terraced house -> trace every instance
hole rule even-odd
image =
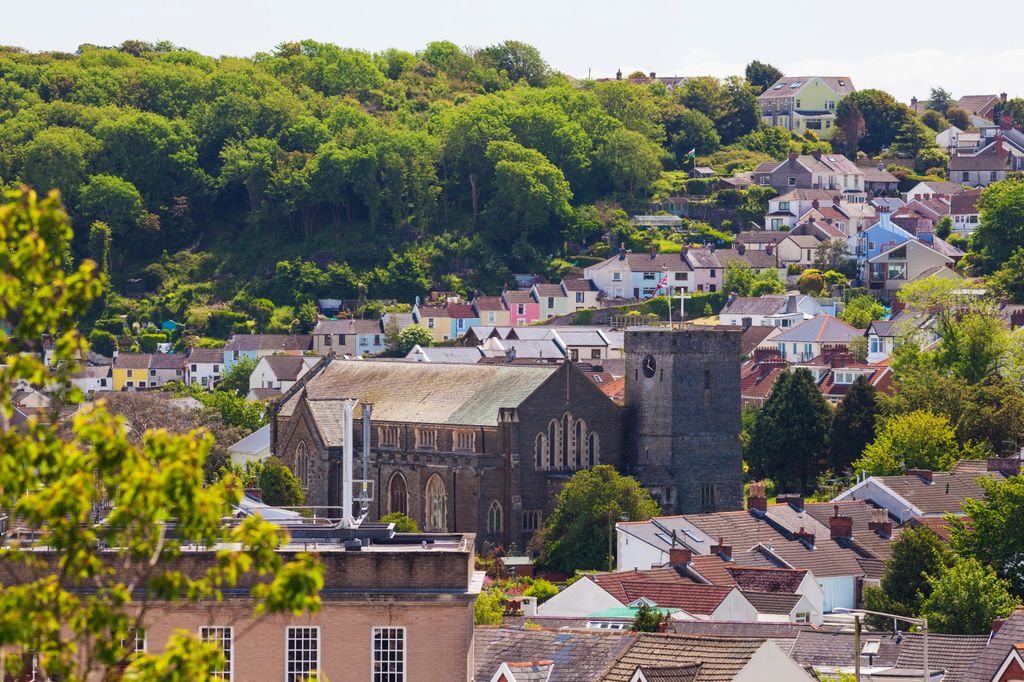
[[[767,125],[781,127],[803,136],[808,131],[814,132],[820,139],[830,139],[834,134],[835,111],[843,98],[855,91],[851,80],[844,76],[821,77],[817,76],[782,77],[759,96],[762,121]]]

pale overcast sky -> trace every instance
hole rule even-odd
[[[34,12],[24,12],[0,24],[0,43],[33,49],[73,51],[82,43],[117,44],[126,39],[165,40],[211,55],[246,55],[269,50],[282,41],[310,38],[373,51],[393,46],[415,52],[431,40],[446,39],[463,46],[483,46],[511,38],[535,44],[554,68],[579,77],[613,75],[616,69],[654,71],[662,75],[727,75],[740,72],[752,58],[772,62],[788,75],[847,75],[858,88],[879,87],[906,101],[912,96],[926,97],[930,86],[942,85],[955,94],[1024,94],[1024,41],[1015,38],[1012,28],[1024,18],[1024,1],[996,0],[973,4],[955,1],[858,0],[845,6],[808,0],[780,2],[741,0],[513,0],[501,3],[490,0],[335,0],[48,0]]]

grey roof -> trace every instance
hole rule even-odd
[[[404,358],[421,362],[457,364],[473,364],[479,361],[483,354],[477,347],[451,347],[421,348],[417,346],[410,350]]]
[[[1017,608],[1002,625],[998,632],[993,635],[988,646],[980,652],[960,678],[964,682],[990,682],[1012,649],[1019,643],[1024,642],[1024,610]]]
[[[634,644],[619,659],[603,679],[607,682],[628,682],[638,666],[666,667],[697,663],[702,663],[698,681],[703,682],[730,682],[766,642],[762,639],[741,639],[705,638],[670,634],[638,633]]]
[[[344,319],[342,320],[319,320],[313,332],[315,334],[379,334],[382,330],[381,320]]]
[[[350,397],[373,403],[374,420],[472,426],[497,426],[499,408],[518,406],[557,371],[558,367],[444,364],[364,361],[334,361],[306,385],[305,395],[310,404],[339,401]]]
[[[688,260],[693,267],[702,268],[721,268],[722,265],[714,249],[706,248],[697,248],[699,249],[690,248],[685,254]]]
[[[691,663],[678,666],[664,667],[657,667],[641,666],[642,673],[646,682],[696,682],[702,666],[700,663]]]
[[[187,363],[222,364],[224,361],[224,349],[220,348],[192,348],[186,359]]]
[[[278,380],[290,381],[294,381],[303,376],[312,364],[315,364],[316,358],[306,358],[302,356],[269,356],[262,359],[261,362],[266,362]]]
[[[985,649],[989,640],[989,635],[946,635],[933,633],[928,635],[928,667],[932,670],[946,670],[943,682],[961,682],[974,661]],[[923,636],[919,633],[906,633],[900,647],[896,667],[900,669],[913,669],[924,670],[923,654]]]
[[[119,353],[113,364],[115,369],[148,369],[150,364],[151,354],[125,353]]]
[[[720,314],[760,315],[771,315],[780,312],[787,302],[787,297],[783,295],[768,295],[759,297],[737,297],[728,303]]]
[[[547,682],[550,678],[554,667],[552,661],[530,661],[526,662],[505,662],[509,670],[514,676],[514,679],[508,682]]]
[[[149,368],[159,370],[181,370],[185,361],[185,354],[172,354],[156,353],[151,356]]]
[[[580,278],[576,278],[574,279],[564,279],[562,282],[562,286],[568,291],[598,291],[600,290],[592,280]]]
[[[773,342],[804,343],[847,343],[855,337],[863,335],[863,331],[855,328],[830,315],[818,315],[787,330],[772,339]]]
[[[544,630],[535,631],[503,628],[493,628],[477,627],[474,634],[475,680],[488,680],[504,661],[551,660],[553,664],[550,682],[592,682],[598,679],[633,642],[635,638],[632,633],[564,631]]]
[[[802,597],[798,594],[755,592],[743,591],[742,594],[755,608],[760,614],[787,615],[791,613]]]
[[[312,346],[312,335],[258,334],[236,334],[230,338],[224,350],[239,351],[253,351],[276,352],[309,350]]]
[[[854,663],[853,633],[849,632],[829,632],[807,630],[800,631],[790,652],[791,657],[802,665],[810,665],[816,667],[852,667]],[[862,633],[862,644],[876,640],[879,644],[879,653],[874,656],[874,665],[881,667],[890,667],[895,665],[901,646],[890,633],[872,633]],[[865,666],[869,661],[867,657],[862,657],[862,662]]]
[[[229,452],[235,452],[243,454],[255,455],[270,448],[270,424],[267,424],[227,448]]]

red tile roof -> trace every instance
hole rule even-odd
[[[659,608],[677,608],[694,615],[711,615],[735,588],[681,582],[669,583],[652,582],[640,580],[628,580],[621,583],[626,598],[624,605],[643,598],[654,602]]]

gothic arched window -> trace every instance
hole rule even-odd
[[[396,472],[392,476],[389,483],[389,509],[391,513],[398,512],[408,515],[408,503],[407,486],[405,478],[401,473]]]
[[[492,502],[488,511],[487,524],[487,533],[499,533],[503,531],[502,518],[502,508],[499,502],[495,501]]]
[[[542,470],[546,468],[545,464],[545,460],[547,448],[547,443],[545,433],[541,433],[537,435],[535,446],[535,470]]]
[[[426,530],[432,532],[442,532],[447,531],[447,497],[444,485],[440,477],[436,473],[428,479],[425,496],[426,506],[425,512]]]
[[[557,420],[553,420],[549,423],[548,432],[548,466],[545,468],[554,470],[556,467],[556,450],[559,439],[559,426]]]
[[[571,450],[571,445],[570,441],[572,432],[571,416],[567,413],[563,416],[562,423],[562,436],[561,441],[560,464],[559,469],[565,469],[570,468]]]
[[[573,469],[579,469],[586,466],[586,458],[585,449],[586,439],[585,435],[586,429],[585,423],[582,419],[578,419],[575,423],[573,457]]]
[[[588,442],[588,452],[589,466],[596,466],[599,462],[599,451],[600,447],[598,434],[596,432],[592,432],[589,437]]]
[[[295,473],[303,489],[308,488],[309,482],[309,459],[306,445],[304,441],[300,441],[296,449],[295,462]]]

